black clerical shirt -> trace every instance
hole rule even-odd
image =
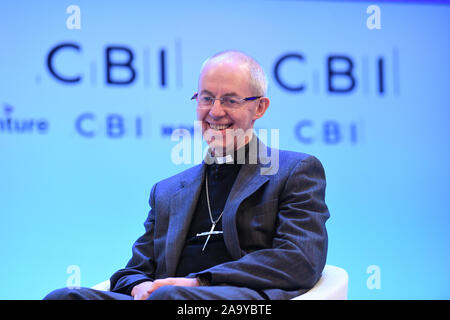
[[[223,234],[210,235],[211,236],[203,252],[202,249],[205,243],[207,236],[195,236],[199,233],[210,231],[212,225],[208,210],[206,191],[206,185],[203,181],[202,189],[187,236],[184,248],[181,254],[176,274],[177,277],[184,277],[191,273],[196,273],[216,265],[232,260],[228,252],[224,242]],[[229,194],[242,165],[233,163],[219,164],[214,163],[207,166],[209,194],[212,217],[214,221],[219,217],[225,206]],[[221,231],[223,215],[215,227],[215,231]]]

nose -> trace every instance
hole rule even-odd
[[[215,100],[209,111],[209,115],[213,118],[216,119],[222,117],[226,115],[224,108],[223,108],[220,100]]]

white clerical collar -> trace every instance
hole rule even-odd
[[[229,154],[225,155],[227,156],[222,157],[216,156],[218,157],[214,157],[216,163],[219,164],[223,164],[227,163],[234,162],[233,157]]]

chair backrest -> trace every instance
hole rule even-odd
[[[343,269],[335,266],[330,265],[326,265],[322,273],[321,277],[314,287],[305,293],[292,299],[293,300],[346,300],[348,292],[348,276],[347,272]]]

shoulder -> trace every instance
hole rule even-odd
[[[290,174],[295,170],[310,169],[314,169],[318,168],[323,171],[323,167],[321,162],[316,156],[306,153],[296,151],[277,149],[273,148],[269,148],[270,156],[272,162],[278,161],[278,167],[280,174]]]
[[[201,176],[203,172],[203,164],[199,164],[197,165],[192,167],[178,173],[174,175],[157,182],[158,187],[165,187],[169,188],[173,190],[174,186],[176,189],[178,186],[182,186],[187,182],[192,179],[201,178]]]
[[[178,173],[172,176],[159,181],[153,185],[150,193],[150,197],[149,201],[152,208],[153,208],[155,203],[155,199],[159,199],[159,203],[163,202],[172,198],[174,194],[184,187],[186,185],[195,181],[199,181],[202,177],[203,172],[203,168],[202,164],[200,164],[195,166]]]
[[[310,158],[315,158],[314,156],[306,153],[288,150],[276,149],[271,148],[271,152],[278,152],[279,154],[280,159],[285,162],[292,163],[290,162],[295,163],[303,161]]]

